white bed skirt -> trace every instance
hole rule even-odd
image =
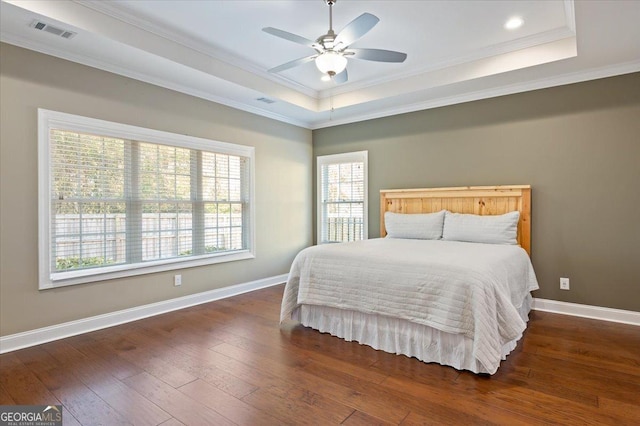
[[[490,374],[472,355],[473,340],[463,335],[444,332],[427,326],[385,316],[311,305],[301,305],[292,312],[291,318],[305,326],[339,337],[347,341],[354,341],[390,353],[407,355],[428,363],[432,362],[453,367],[459,370],[467,370],[477,373]],[[532,303],[532,297],[529,292],[518,311],[522,319],[527,322]],[[504,344],[501,351],[502,361],[514,349],[522,335]]]

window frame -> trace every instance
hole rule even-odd
[[[256,254],[255,233],[255,147],[229,143],[124,124],[38,108],[38,218],[39,290],[166,271],[255,258]],[[249,180],[248,185],[248,224],[245,230],[248,248],[231,252],[213,253],[182,258],[170,258],[130,264],[123,264],[56,273],[51,270],[52,260],[51,237],[51,179],[50,132],[52,128],[136,141],[244,157],[248,159]]]
[[[363,213],[363,240],[368,239],[368,150],[351,152],[327,155],[321,156],[317,156],[316,161],[317,183],[316,187],[317,195],[317,205],[316,222],[317,244],[328,244],[332,242],[323,242],[322,238],[323,214],[322,185],[322,166],[330,164],[339,164],[359,162],[363,163],[364,184]]]

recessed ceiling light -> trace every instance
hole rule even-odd
[[[506,21],[505,26],[504,24],[505,29],[512,30],[516,29],[522,26],[524,22],[523,18],[517,17],[513,17]]]

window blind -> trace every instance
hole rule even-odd
[[[365,151],[363,152],[342,154],[318,157],[318,167],[319,177],[318,181],[319,207],[318,223],[319,233],[318,239],[319,243],[344,242],[361,240],[365,238],[367,233],[366,220],[367,201],[366,203],[367,156]]]
[[[205,148],[171,144],[116,137],[88,131],[78,131],[70,126],[52,126],[48,126],[48,202],[50,210],[46,222],[48,226],[48,273],[51,281],[132,269],[153,265],[214,257],[251,250],[251,155],[232,154],[226,145],[219,153]]]

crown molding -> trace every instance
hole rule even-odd
[[[574,0],[564,0],[564,5],[565,17],[566,23],[569,29],[575,33],[576,33],[575,11],[575,7]]]
[[[287,116],[223,97],[204,91],[153,76],[109,63],[90,56],[69,53],[68,51],[57,49],[46,44],[40,43],[0,31],[0,41],[20,47],[73,62],[133,79],[196,97],[240,110],[300,127],[309,128],[309,123],[291,118]]]
[[[0,30],[1,41],[176,91],[260,116],[312,130],[477,100],[639,71],[639,60],[584,70],[496,87],[466,93],[427,98],[431,76],[428,70],[446,74],[456,64],[464,66],[488,57],[490,62],[502,52],[515,52],[529,46],[552,40],[569,43],[569,37],[575,37],[575,13],[573,0],[564,0],[566,25],[547,32],[492,46],[469,55],[449,58],[437,63],[426,65],[419,71],[398,76],[381,78],[366,84],[358,82],[321,90],[322,98],[305,95],[298,86],[284,76],[267,75],[260,91],[246,86],[238,96],[224,95],[233,86],[233,75],[221,78],[196,65],[187,71],[183,78],[174,78],[167,73],[159,75],[152,71],[138,71],[117,60],[101,58],[99,52],[73,53],[45,42],[13,34]],[[200,42],[201,46],[193,47],[194,40],[187,36],[173,33],[163,27],[157,28],[146,20],[121,13],[108,2],[89,0],[70,0],[75,6],[75,11],[89,14],[117,26],[132,25],[132,32],[142,37],[156,38],[159,44],[166,39],[187,55],[210,57],[221,64],[263,80],[262,74],[256,76],[255,69],[246,70],[247,60],[224,56],[224,52],[212,52],[210,46]],[[250,99],[253,93],[278,100],[279,104],[272,106],[263,105]],[[445,79],[443,85],[450,86],[441,92],[455,93],[457,85],[462,82]],[[424,96],[422,101],[399,104],[404,99],[416,99],[418,94]],[[417,81],[407,81],[403,90],[399,90],[400,79],[412,79]],[[157,56],[173,65],[181,65],[169,57]],[[340,97],[352,95],[355,103],[341,101]],[[375,92],[385,92],[388,98],[379,98]],[[198,83],[192,83],[188,76],[198,76]],[[487,84],[494,84],[498,80],[486,78]],[[304,96],[305,102],[303,107],[297,100]],[[321,109],[334,103],[339,107]],[[277,85],[280,89],[265,93]],[[284,79],[289,84],[281,84]],[[236,59],[242,62],[232,63]],[[413,84],[413,91],[408,85]]]
[[[320,92],[320,101],[333,96],[346,94],[360,90],[370,89],[376,86],[409,78],[459,65],[466,64],[504,54],[562,40],[571,37],[575,37],[575,33],[566,27],[553,30],[518,39],[512,41],[494,45],[481,49],[475,51],[467,55],[457,56],[451,56],[429,64],[417,70],[369,80],[367,82],[347,84]]]
[[[221,104],[230,107],[296,126],[313,130],[364,121],[379,118],[467,102],[546,88],[636,72],[640,71],[640,60],[577,72],[489,89],[451,96],[390,108],[383,108],[371,113],[355,115],[345,119],[335,119],[329,110],[327,119],[319,121],[304,121],[293,119],[287,116],[232,100],[186,86],[114,65],[92,57],[74,54],[39,43],[9,34],[0,31],[0,41],[113,73]]]
[[[319,95],[321,100],[334,96],[360,90],[368,89],[375,86],[439,70],[450,67],[483,59],[556,41],[571,37],[576,37],[575,9],[574,0],[563,0],[565,15],[565,26],[551,30],[503,43],[492,45],[466,55],[443,58],[411,72],[396,74],[392,77],[383,77],[363,83],[348,83],[337,88],[333,88],[321,91]]]
[[[379,109],[373,113],[350,116],[346,119],[339,119],[335,120],[331,117],[328,121],[312,123],[310,127],[313,130],[375,119],[396,115],[441,107],[462,103],[536,90],[604,78],[636,72],[640,72],[640,60],[630,62],[559,75],[505,86],[434,99],[393,108]]]
[[[185,47],[248,72],[257,75],[274,83],[280,84],[297,91],[307,96],[318,99],[319,92],[295,82],[285,77],[266,72],[263,68],[257,66],[249,61],[239,57],[225,50],[219,49],[214,49],[209,45],[177,31],[173,31],[144,19],[141,17],[132,13],[124,13],[121,9],[116,7],[110,2],[91,0],[71,0],[80,5],[106,15],[142,30],[179,44]]]
[[[280,84],[307,96],[320,100],[326,99],[333,96],[369,89],[375,86],[408,78],[446,68],[548,43],[575,36],[575,23],[574,0],[563,0],[565,15],[565,26],[541,33],[503,43],[492,45],[465,55],[447,57],[426,65],[418,70],[370,80],[365,83],[347,83],[336,87],[332,87],[318,91],[302,85],[280,74],[275,75],[267,72],[262,68],[225,50],[214,49],[209,45],[182,33],[168,29],[151,22],[132,12],[125,12],[111,3],[99,0],[72,0],[73,2],[126,23],[140,29],[177,43],[185,47],[266,79],[274,83]]]

